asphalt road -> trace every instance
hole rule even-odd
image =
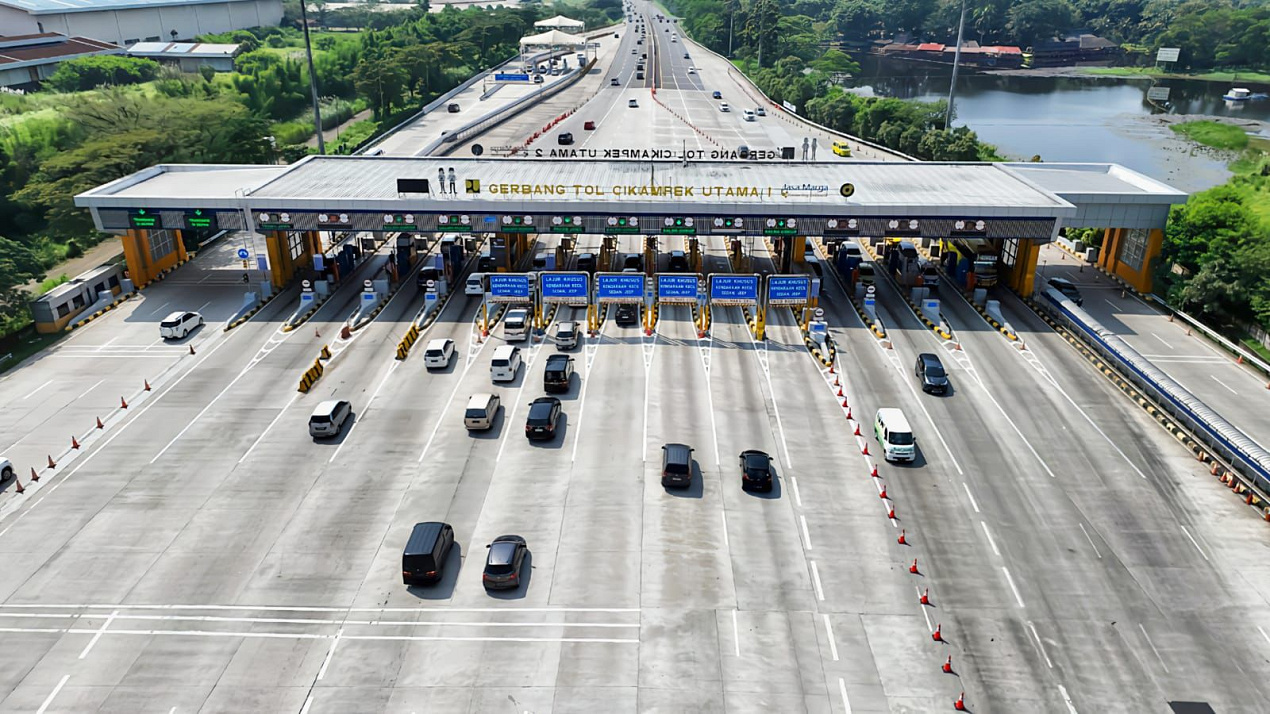
[[[28,493],[0,492],[0,712],[695,711],[945,711],[963,690],[972,712],[1167,712],[1170,702],[1206,702],[1219,712],[1262,712],[1270,678],[1270,575],[1265,524],[1017,300],[1003,299],[1003,309],[1028,346],[1020,352],[953,293],[940,296],[960,350],[921,325],[890,282],[877,283],[889,349],[862,326],[836,278],[827,274],[820,303],[840,353],[833,374],[808,355],[791,311],[771,310],[766,341],[753,341],[740,307],[714,309],[710,334],[700,340],[687,308],[666,306],[652,336],[609,320],[572,353],[577,371],[555,439],[530,443],[519,434],[529,401],[539,395],[552,334],[521,344],[526,363],[511,384],[490,383],[489,356],[505,342],[501,324],[480,337],[479,298],[455,294],[417,344],[447,336],[459,349],[449,368],[428,372],[418,352],[396,361],[395,348],[423,301],[410,282],[369,325],[341,341],[338,329],[356,307],[360,271],[298,331],[279,330],[296,299],[286,294],[231,332],[220,329],[242,298],[230,246],[206,253],[0,382],[3,433]],[[399,553],[414,522],[436,519],[454,524],[457,546],[440,585],[407,589],[399,580]],[[532,552],[521,588],[491,595],[480,584],[485,543],[504,532],[524,535]],[[879,462],[870,420],[883,405],[903,408],[917,434],[919,458],[912,466]],[[312,407],[330,397],[351,400],[355,417],[334,440],[314,442],[305,429]],[[670,492],[659,485],[660,446],[673,440],[694,446],[693,487]],[[742,493],[736,458],[751,447],[774,456],[777,480],[772,494]],[[939,353],[950,371],[952,395],[922,395],[910,370],[918,352]],[[157,320],[178,308],[201,308],[210,323],[178,345],[157,341]],[[500,393],[503,409],[490,432],[468,433],[460,422],[468,394]],[[335,354],[312,392],[300,395],[295,384],[324,344]],[[706,271],[728,270],[722,239],[702,240]],[[641,144],[652,147],[662,112],[628,125]],[[642,238],[623,237],[618,252],[640,252]],[[599,250],[599,236],[581,236],[577,252]],[[754,269],[773,268],[760,241]],[[361,270],[373,273],[386,257],[381,249]],[[665,237],[661,250],[682,249],[682,238]]]

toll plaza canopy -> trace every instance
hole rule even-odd
[[[1116,164],[1083,164],[888,162],[794,162],[751,151],[747,160],[684,160],[672,149],[596,149],[597,158],[539,159],[470,159],[435,157],[311,156],[289,166],[201,165],[158,165],[75,196],[76,205],[90,208],[99,229],[120,232],[130,229],[188,228],[194,211],[202,218],[196,225],[231,229],[518,232],[773,235],[779,221],[780,234],[944,237],[973,221],[982,237],[1049,241],[1061,226],[1162,230],[1171,204],[1185,202],[1186,194]]]

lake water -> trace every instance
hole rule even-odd
[[[985,141],[996,145],[1003,154],[1023,160],[1039,154],[1047,162],[1117,162],[1189,192],[1223,183],[1229,174],[1225,167],[1231,157],[1186,143],[1151,116],[1165,113],[1216,115],[1270,121],[1270,101],[1235,103],[1221,99],[1231,84],[1185,80],[1160,80],[1157,85],[1170,87],[1170,103],[1165,109],[1154,105],[1146,98],[1151,79],[963,74],[959,76],[954,125],[968,125]],[[950,67],[866,57],[861,75],[848,82],[855,92],[883,96],[930,101],[947,99]],[[1240,83],[1257,91],[1267,90]]]

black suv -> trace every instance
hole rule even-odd
[[[768,492],[772,491],[774,482],[771,469],[771,457],[765,452],[757,450],[746,450],[741,453],[739,458],[742,477],[742,490],[756,489]]]
[[[1066,279],[1054,277],[1047,280],[1049,286],[1057,290],[1078,306],[1083,306],[1083,298],[1074,284]]]
[[[923,392],[931,393],[946,394],[949,383],[944,367],[937,355],[929,353],[922,353],[917,356],[915,368],[915,374],[920,381]]]
[[[596,255],[588,252],[579,254],[576,261],[578,270],[580,271],[593,272],[596,267]]]
[[[643,259],[641,255],[637,253],[629,253],[624,256],[622,269],[627,269],[629,268],[643,271]]]
[[[561,401],[554,397],[540,397],[531,402],[525,426],[526,437],[532,440],[545,440],[554,438],[559,417],[561,413]]]
[[[552,354],[547,359],[544,374],[544,390],[549,393],[556,392],[567,392],[570,387],[571,377],[574,371],[573,358],[562,354]]]
[[[574,142],[574,138],[572,132],[564,132],[558,135],[558,145],[572,145]]]
[[[616,308],[615,320],[618,326],[636,325],[639,321],[639,310],[637,305],[629,304],[621,304]]]
[[[668,267],[671,272],[688,272],[689,265],[686,253],[680,250],[675,250],[670,253]]]

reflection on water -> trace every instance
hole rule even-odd
[[[959,77],[955,123],[969,125],[984,140],[996,145],[1004,154],[1024,160],[1038,154],[1048,162],[1118,162],[1190,192],[1225,181],[1225,159],[1176,139],[1170,130],[1144,118],[1154,114],[1208,114],[1270,121],[1270,101],[1235,103],[1221,99],[1230,88],[1229,84],[1183,80],[1162,80],[1157,85],[1170,87],[1170,102],[1166,109],[1154,105],[1145,98],[1152,80],[1096,77],[1046,77],[964,74]],[[947,98],[949,67],[862,57],[863,72],[849,83],[859,93],[928,101]],[[1264,87],[1239,83],[1256,91],[1266,91]]]

